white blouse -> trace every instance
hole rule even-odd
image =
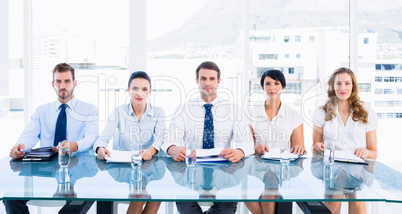
[[[352,120],[352,112],[348,118],[345,126],[340,116],[338,110],[337,106],[335,110],[336,115],[335,118],[330,121],[325,121],[325,111],[320,107],[315,109],[312,115],[312,122],[317,126],[323,128],[323,142],[330,141],[335,141],[335,150],[354,151],[358,148],[367,148],[366,137],[366,133],[377,129],[378,125],[378,118],[376,113],[373,110],[365,108],[368,112],[368,123],[364,125],[361,121],[357,122]]]
[[[251,110],[251,118],[250,125],[253,129],[255,140],[255,145],[263,144],[271,148],[279,147],[283,144],[291,140],[291,136],[293,132],[293,130],[300,126],[303,122],[302,115],[297,111],[293,109],[282,103],[279,110],[277,115],[270,121],[266,113],[264,104],[255,108]]]

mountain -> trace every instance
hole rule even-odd
[[[202,8],[191,17],[179,28],[148,42],[148,47],[150,52],[166,54],[167,51],[175,56],[185,53],[193,53],[206,47],[213,47],[226,52],[234,51],[236,44],[241,37],[243,27],[243,1],[239,0],[211,0]],[[318,0],[249,0],[251,18],[250,20],[251,24],[250,29],[262,30],[338,26],[347,26],[349,23],[349,0],[328,1]],[[378,39],[379,43],[395,42],[402,43],[402,1],[388,0],[367,0],[359,2],[359,18],[360,32],[378,33]]]

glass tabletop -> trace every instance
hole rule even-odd
[[[8,157],[1,159],[2,174],[0,180],[0,195],[3,199],[46,200],[58,200],[62,199],[73,200],[108,201],[217,201],[225,202],[232,201],[387,201],[398,202],[402,201],[402,177],[400,173],[378,162],[370,161],[368,165],[337,163],[331,166],[323,164],[321,156],[302,158],[292,162],[286,166],[277,161],[266,160],[257,155],[246,158],[237,163],[224,162],[214,163],[198,163],[193,167],[187,167],[184,162],[176,162],[165,155],[154,157],[148,161],[144,161],[140,169],[133,169],[130,164],[118,163],[108,163],[104,161],[97,160],[93,154],[83,153],[77,153],[71,157],[69,168],[60,168],[57,161],[57,157],[48,162],[14,162]]]

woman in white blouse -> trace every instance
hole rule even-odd
[[[253,135],[255,146],[255,154],[263,154],[272,148],[276,147],[280,147],[284,144],[290,141],[291,152],[297,154],[302,154],[306,152],[304,145],[303,126],[303,120],[300,113],[282,103],[280,97],[282,92],[286,86],[286,81],[282,72],[278,70],[267,70],[262,76],[260,82],[266,96],[266,100],[263,105],[257,107],[251,110],[251,118],[250,127]],[[275,202],[247,202],[246,204],[248,208],[253,214],[262,213],[275,213]]]
[[[375,112],[365,107],[358,95],[358,85],[355,76],[351,70],[347,68],[338,68],[333,73],[327,83],[328,87],[327,94],[328,98],[324,106],[318,108],[313,112],[312,119],[314,124],[313,131],[313,150],[320,153],[324,151],[324,143],[328,141],[334,142],[335,146],[335,150],[340,150],[353,152],[357,156],[362,158],[377,159],[377,142],[376,131],[378,124],[378,119]],[[349,213],[365,213],[366,207],[364,202],[351,202],[349,205]],[[332,202],[325,205],[334,213],[340,213],[340,202]]]
[[[107,148],[109,140],[113,137],[119,139],[114,139],[115,144],[112,148],[122,151],[126,151],[131,149],[131,144],[142,144],[142,160],[150,160],[153,155],[157,154],[163,142],[163,136],[166,128],[165,123],[166,116],[162,108],[156,107],[147,102],[148,97],[151,93],[151,80],[148,74],[142,71],[137,71],[132,73],[129,79],[127,90],[131,99],[130,103],[121,105],[115,108],[110,115],[102,133],[94,144],[93,148],[97,154],[97,158],[102,160],[112,155]],[[161,202],[147,202],[143,211],[142,209],[144,202],[138,201],[130,203],[127,213],[157,213]]]

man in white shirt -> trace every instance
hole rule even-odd
[[[169,129],[168,137],[162,147],[175,161],[185,161],[185,143],[190,142],[196,142],[196,149],[203,149],[222,148],[221,157],[225,158],[234,163],[239,161],[243,158],[254,153],[253,142],[247,119],[237,106],[232,103],[217,96],[217,89],[220,82],[220,69],[215,63],[207,61],[200,64],[196,70],[196,82],[199,86],[200,93],[200,97],[194,98],[180,106],[176,111],[177,115],[173,116]],[[237,203],[216,203],[207,211],[210,213],[235,213]],[[197,203],[190,202],[188,203],[177,203],[178,210],[182,213],[203,213]]]
[[[73,93],[77,83],[75,77],[74,68],[65,63],[60,63],[52,70],[53,76],[52,86],[58,97],[57,101],[38,106],[17,142],[10,152],[10,157],[14,159],[22,158],[25,154],[25,151],[33,148],[40,140],[40,147],[48,147],[53,146],[55,151],[58,151],[57,146],[60,141],[66,140],[70,142],[70,153],[86,151],[90,149],[95,141],[98,137],[98,109],[93,105],[79,100],[75,98]],[[2,201],[6,206],[7,213],[29,213],[25,200],[17,201],[13,200],[7,201]]]

